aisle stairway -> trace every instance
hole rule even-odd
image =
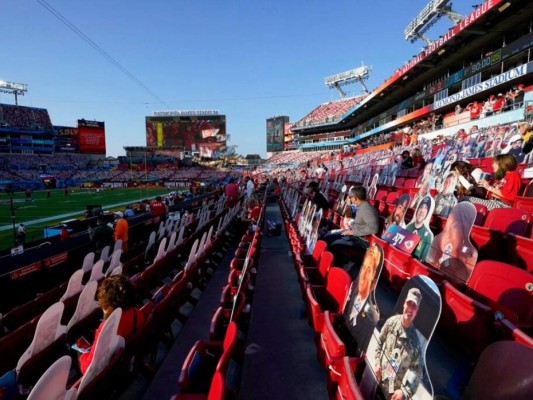
[[[313,341],[313,332],[303,314],[305,309],[292,260],[286,235],[283,231],[280,236],[270,236],[265,234],[262,243],[251,319],[243,368],[240,395],[241,399],[327,399],[326,374],[317,362],[315,345]],[[277,203],[267,203],[266,220],[282,221],[281,214]]]

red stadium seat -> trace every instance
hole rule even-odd
[[[412,256],[392,246],[388,246],[387,250],[384,257],[384,272],[386,277],[394,290],[398,293],[400,292],[404,285],[411,275],[411,264]]]
[[[479,262],[474,269],[468,283],[468,289],[467,293],[477,297],[481,301],[504,315],[509,321],[524,324],[533,325],[533,276],[526,271],[505,263],[487,260]]]
[[[520,268],[524,269],[533,274],[533,239],[528,238],[518,235],[510,234],[506,242],[507,246],[507,259],[509,263],[514,265]]]
[[[328,251],[324,251],[321,256],[317,268],[310,268],[304,267],[299,269],[298,271],[302,292],[305,292],[306,286],[310,284],[315,285],[324,285],[326,281],[326,277],[331,267],[333,267],[334,257],[332,253]]]
[[[504,252],[503,249],[504,238],[502,232],[484,227],[473,225],[470,236],[472,242],[478,251],[478,260],[492,259],[493,260],[502,260]]]
[[[181,393],[208,393],[216,370],[225,374],[233,353],[237,339],[237,324],[232,321],[229,325],[223,342],[218,342],[198,341],[194,344],[184,362],[181,371],[178,383]]]
[[[327,244],[326,242],[322,240],[318,240],[315,245],[315,246],[311,255],[301,255],[301,258],[303,262],[304,262],[306,267],[317,267],[320,257],[322,254],[327,248]]]
[[[518,209],[528,212],[528,213],[533,214],[533,197],[527,197],[517,196],[514,201],[513,206]]]
[[[485,222],[483,226],[491,229],[500,231],[507,234],[509,233],[513,233],[524,236],[528,230],[531,220],[531,213],[515,208],[497,208],[490,211],[487,215]]]
[[[481,355],[478,361],[467,386],[463,394],[462,399],[466,400],[489,399],[530,399],[533,392],[533,381],[531,378],[531,372],[533,369],[533,350],[518,343],[502,341],[490,345]]]
[[[330,393],[330,398],[334,398],[338,400],[364,400],[364,397],[359,388],[355,379],[356,371],[354,367],[358,364],[354,360],[348,357],[344,357],[338,364],[338,368],[333,371],[338,375],[337,381],[333,381]]]
[[[324,317],[323,312],[328,310],[334,313],[340,313],[344,304],[345,298],[351,283],[351,279],[348,273],[343,269],[336,267],[332,267],[329,271],[327,277],[326,286],[308,286],[306,290],[306,300],[308,307],[309,322],[316,334],[321,331]]]
[[[465,346],[465,350],[478,354],[496,336],[494,321],[505,318],[519,327],[531,327],[533,323],[533,295],[530,290],[533,285],[532,275],[525,271],[511,265],[495,261],[487,260],[478,262],[472,273],[465,291],[462,292],[445,281],[442,286],[444,302],[440,323],[446,327],[449,332],[458,335],[458,343]]]

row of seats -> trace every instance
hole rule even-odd
[[[173,276],[166,276],[167,281],[141,309],[147,322],[144,328],[131,337],[127,339],[123,354],[106,361],[125,362],[125,365],[133,367],[135,364],[130,361],[136,358],[143,360],[147,350],[155,347],[147,345],[147,335],[150,334],[152,339],[161,337],[168,332],[165,320],[169,325],[174,319],[171,312],[178,303],[178,299],[185,301],[198,274],[198,269],[195,265],[203,265],[207,257],[217,248],[229,223],[234,218],[237,208],[226,214],[224,218],[220,218],[219,228],[215,235],[212,239],[213,226],[209,231],[210,240],[208,240],[208,226],[198,229],[186,242],[194,240],[190,253],[188,269],[183,270]],[[93,326],[97,325],[97,306],[94,300],[97,285],[95,280],[84,287],[77,308],[96,316],[86,322],[84,315],[79,322],[84,321],[83,327]],[[18,383],[23,387],[31,387],[42,371],[52,360],[57,358],[57,353],[44,353],[41,348],[40,351],[30,351],[33,366],[30,368],[33,374],[30,379],[21,380],[21,376],[17,377]],[[186,243],[181,246],[167,246],[167,238],[163,237],[159,244],[159,255],[166,250],[169,251],[147,268],[154,270],[159,268],[162,270],[179,260],[179,254],[186,249]],[[104,366],[104,370],[99,369],[95,375],[99,376],[98,381],[113,381],[111,377],[113,369]],[[69,335],[70,339],[58,336],[56,341],[59,345],[54,348],[62,352],[66,351],[63,343],[72,343],[78,335]],[[47,346],[51,341],[45,340],[36,333],[34,343],[40,347]],[[99,383],[89,392],[94,394],[95,390],[107,390],[104,383]],[[157,281],[151,289],[161,285],[162,281]],[[93,364],[98,365],[103,363],[103,359]],[[182,266],[178,265],[172,272],[173,273]],[[87,372],[82,379],[89,379]],[[93,290],[90,294],[85,294],[90,288]],[[194,238],[201,234],[202,240]],[[27,362],[22,367],[28,369]],[[82,299],[86,300],[81,307]],[[38,368],[34,365],[39,361]],[[85,398],[95,398],[91,395]],[[120,266],[113,271],[120,270]],[[174,231],[171,237],[173,242]],[[60,307],[55,305],[51,307]],[[30,375],[26,373],[25,377]]]
[[[392,287],[400,290],[406,280],[417,274],[428,275],[437,281],[444,303],[439,330],[446,333],[450,339],[450,344],[459,345],[476,359],[483,349],[487,349],[492,341],[499,340],[497,347],[508,346],[504,340],[514,341],[511,347],[515,352],[527,354],[533,350],[533,340],[520,327],[531,326],[532,319],[531,296],[532,281],[531,274],[510,265],[491,261],[480,262],[466,287],[458,288],[445,279],[444,274],[400,251],[374,235],[371,242],[383,245],[385,262],[383,276]],[[310,324],[314,329],[320,363],[329,371],[328,389],[331,398],[364,399],[361,392],[364,388],[357,384],[356,377],[361,378],[365,359],[358,357],[360,351],[347,329],[343,328],[344,323],[341,313],[349,282],[338,269],[332,265],[333,259],[324,242],[318,241],[311,255],[301,254],[305,249],[304,241],[291,221],[290,213],[285,211],[285,221],[301,286],[305,286]],[[477,394],[479,374],[474,373],[471,380],[476,389],[471,391]],[[318,291],[309,284],[313,282],[322,282],[324,286]],[[322,291],[328,292],[329,296],[315,295]],[[335,277],[337,286],[327,282]],[[310,278],[309,270],[316,274],[316,278]],[[518,364],[524,360],[521,354]]]
[[[247,333],[254,285],[260,245],[262,236],[260,228],[263,224],[264,206],[259,214],[255,232],[250,229],[255,224],[252,223],[241,240],[230,263],[230,270],[227,282],[222,291],[219,307],[214,311],[209,330],[209,340],[198,340],[192,347],[182,365],[178,382],[179,394],[173,396],[173,400],[179,400],[196,399],[203,395],[210,399],[237,398],[237,383],[228,377],[228,371],[233,360],[238,366],[242,366],[244,339]]]

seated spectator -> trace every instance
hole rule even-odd
[[[117,334],[126,339],[130,336],[145,323],[143,314],[138,309],[134,307],[135,301],[135,291],[129,279],[123,275],[116,275],[105,279],[101,284],[98,290],[97,297],[99,305],[103,312],[104,318],[95,332],[93,343],[89,352],[80,354],[79,359],[80,373],[85,374],[90,365],[93,360],[96,343],[104,325],[105,321],[117,307],[122,309],[122,313],[117,332]]]
[[[419,148],[415,148],[412,153],[413,167],[419,169],[421,169],[425,167],[426,163]]]
[[[464,199],[473,203],[485,205],[489,211],[496,208],[507,208],[511,207],[512,203],[518,194],[521,186],[521,179],[520,174],[516,171],[518,163],[515,157],[511,154],[501,154],[494,157],[493,166],[495,182],[491,185],[487,180],[481,178],[479,185],[489,192],[490,199],[482,199],[470,196],[465,197]]]
[[[89,228],[89,236],[92,242],[94,243],[95,255],[99,256],[104,248],[104,247],[109,246],[113,246],[114,242],[114,233],[113,229],[107,224],[102,215],[97,216],[97,226],[93,229]]]
[[[408,150],[404,150],[402,153],[402,157],[401,166],[402,169],[408,169],[413,168],[413,159],[410,154]]]
[[[377,234],[379,229],[379,217],[377,211],[371,204],[367,202],[367,194],[365,187],[357,187],[349,189],[349,200],[356,206],[357,210],[355,217],[350,229],[344,229],[339,232],[329,233],[323,238],[328,244],[328,250],[332,252],[337,266],[344,266],[345,269],[350,270],[355,263],[350,263],[348,257],[345,252],[347,249],[360,250],[363,252],[368,248],[368,242],[365,237],[373,234]]]
[[[124,213],[124,215],[126,218],[133,217],[135,213],[131,205],[128,205],[125,210]]]
[[[486,192],[479,185],[483,171],[480,169],[465,161],[456,161],[450,165],[450,171],[454,172],[458,174],[458,182],[456,188],[456,193],[458,200],[465,196],[471,196],[481,198],[486,198]]]
[[[329,207],[329,201],[325,195],[320,191],[318,186],[318,182],[311,181],[307,187],[308,191],[311,196],[311,202],[317,206],[317,211],[321,208],[325,212]]]

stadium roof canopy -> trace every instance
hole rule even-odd
[[[408,68],[402,67],[395,71],[393,75],[335,123],[317,126],[308,126],[291,130],[303,134],[309,134],[350,129],[366,121],[387,110],[409,97],[415,95],[417,90],[436,77],[444,75],[455,68],[463,60],[469,59],[472,55],[480,52],[484,48],[490,48],[496,42],[500,41],[503,33],[516,31],[520,27],[528,28],[533,12],[533,0],[515,0],[513,1],[501,1],[472,23],[462,27],[458,34],[450,35],[447,31],[441,38],[449,35],[443,44],[429,51],[422,52],[413,56],[413,60],[407,63]],[[417,57],[420,61],[414,62]],[[424,53],[424,57],[419,56]]]

